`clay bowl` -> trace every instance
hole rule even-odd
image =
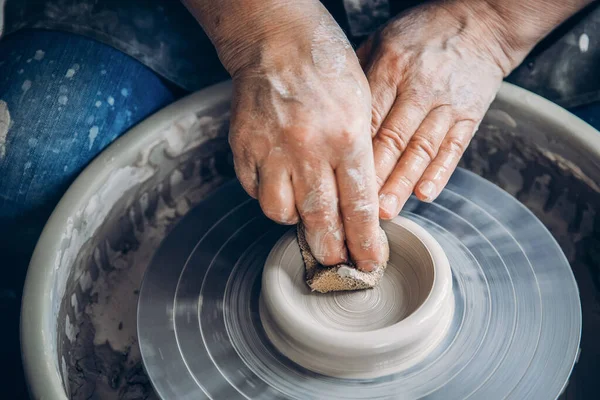
[[[304,280],[304,266],[294,230],[291,230],[278,241],[270,253],[263,272],[261,299],[261,321],[270,340],[281,353],[304,368],[329,376],[368,379],[391,374],[408,368],[423,359],[443,339],[451,321],[454,307],[451,270],[446,256],[437,241],[422,227],[402,216],[382,225],[390,244],[390,258],[384,278],[375,289],[322,294],[310,291]]]

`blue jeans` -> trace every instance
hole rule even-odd
[[[1,397],[14,399],[26,397],[20,358],[19,336],[19,319],[22,288],[29,260],[45,222],[66,189],[87,164],[112,142],[134,125],[159,109],[175,100],[177,93],[148,68],[126,55],[95,41],[71,34],[33,30],[19,32],[2,39],[0,43],[0,274],[0,313],[3,327],[0,331],[0,359],[4,373],[0,375],[0,386],[7,391]]]

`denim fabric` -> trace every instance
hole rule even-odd
[[[600,102],[596,102],[587,105],[575,108],[569,110],[574,114],[585,121],[592,126],[597,130],[600,130]]]
[[[137,61],[122,53],[98,42],[72,34],[46,31],[21,31],[0,40],[0,274],[0,314],[3,327],[0,331],[0,357],[3,369],[0,380],[3,393],[0,397],[13,399],[25,397],[18,337],[21,293],[28,263],[36,242],[47,219],[64,192],[82,169],[108,145],[132,126],[175,99],[175,94],[157,75]]]

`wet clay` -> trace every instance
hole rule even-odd
[[[443,339],[453,315],[454,304],[450,266],[442,248],[426,230],[409,219],[398,217],[391,221],[383,223],[382,227],[389,240],[390,256],[385,276],[375,288],[353,292],[311,293],[304,281],[304,263],[293,231],[289,232],[278,241],[269,255],[263,272],[260,310],[261,320],[268,337],[280,352],[301,366],[324,375],[345,378],[374,378],[405,370],[421,360]],[[338,275],[339,269],[349,267],[333,267]]]

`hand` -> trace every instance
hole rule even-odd
[[[305,225],[307,242],[318,261],[326,265],[347,262],[349,255],[358,268],[369,271],[387,261],[379,235],[378,204],[370,129],[370,98],[368,85],[355,54],[340,28],[319,4],[319,18],[304,18],[308,25],[301,24],[283,32],[276,30],[264,42],[256,44],[262,51],[253,61],[245,63],[232,74],[234,87],[230,139],[237,175],[245,190],[259,201],[263,211],[270,219],[285,224],[295,224],[300,218]]]
[[[433,201],[447,183],[498,90],[505,73],[506,61],[495,36],[482,30],[483,15],[474,15],[473,10],[456,2],[427,5],[413,9],[390,22],[359,49],[358,54],[370,85],[372,97],[372,129],[375,165],[380,199],[380,218],[389,219],[397,215],[413,191],[421,201]]]

